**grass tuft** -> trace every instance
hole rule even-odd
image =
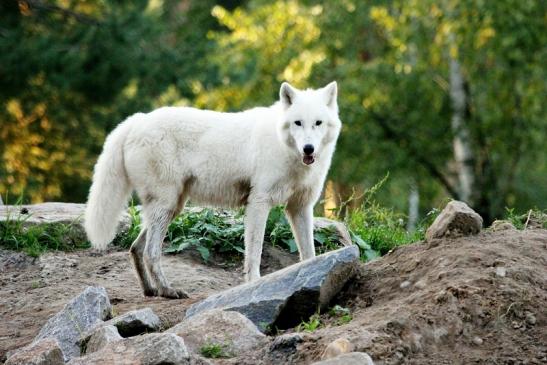
[[[50,250],[71,251],[81,249],[89,248],[90,244],[86,239],[81,227],[76,222],[68,224],[63,223],[51,224],[29,225],[25,223],[31,215],[29,215],[22,218],[10,219],[0,222],[0,243],[2,247],[13,250],[22,251],[33,257],[38,257],[43,253]]]
[[[228,358],[233,356],[229,351],[229,346],[225,344],[214,343],[210,342],[205,344],[200,348],[200,352],[204,357],[209,358]]]

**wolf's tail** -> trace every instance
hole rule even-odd
[[[123,145],[129,130],[129,120],[126,120],[115,129],[106,139],[103,150],[95,166],[92,184],[89,195],[84,220],[85,230],[93,247],[103,251],[115,236],[118,224],[125,205],[131,192],[131,188],[124,165]]]

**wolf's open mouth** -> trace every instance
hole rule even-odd
[[[303,163],[307,165],[309,165],[313,163],[314,163],[315,159],[314,160],[314,156],[310,155],[306,155],[304,156],[303,157]]]

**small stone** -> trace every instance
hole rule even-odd
[[[64,363],[63,354],[56,340],[52,338],[46,338],[33,343],[16,351],[10,355],[8,359],[5,363],[5,365],[63,365]]]
[[[537,320],[536,319],[535,315],[531,312],[526,312],[525,316],[525,320],[527,324],[531,325],[535,325]]]
[[[303,334],[297,332],[295,333],[290,333],[281,335],[274,338],[266,352],[266,358],[264,363],[272,364],[276,364],[291,363],[292,357],[296,355],[298,351],[298,345],[305,341]]]
[[[492,223],[491,228],[494,232],[495,231],[515,230],[516,230],[515,226],[510,222],[505,220],[496,220]]]
[[[116,327],[112,325],[106,325],[100,327],[92,333],[84,347],[85,347],[85,353],[87,354],[98,351],[107,345],[108,343],[122,339]]]
[[[288,349],[296,351],[296,346],[304,340],[302,334],[298,333],[290,333],[288,334],[284,334],[276,337],[273,341],[270,346],[270,352],[277,351],[281,350],[284,351]]]
[[[482,345],[483,343],[483,342],[482,338],[481,338],[477,336],[475,336],[472,340],[473,344],[477,345],[478,346]]]
[[[482,228],[483,220],[481,216],[471,209],[468,205],[463,202],[457,201],[450,201],[447,205],[427,230],[426,235],[426,240],[429,242],[436,238],[440,238],[448,236],[457,236],[461,235],[465,236],[479,233]]]
[[[251,321],[240,313],[233,311],[224,311],[219,309],[204,312],[188,318],[167,331],[167,333],[174,333],[183,338],[187,347],[191,352],[198,353],[203,346],[210,343],[222,345],[226,348],[228,352],[237,356],[238,354],[255,348],[261,344],[266,337]]]
[[[368,354],[361,352],[349,352],[351,353],[346,353],[330,359],[328,359],[313,363],[312,365],[374,365],[372,358]]]
[[[344,353],[348,353],[354,351],[354,346],[348,339],[344,338],[339,338],[330,343],[325,349],[322,355],[321,359],[323,360],[333,358]]]
[[[414,284],[414,287],[418,289],[424,289],[427,285],[426,281],[424,280],[420,280]]]
[[[507,272],[505,267],[503,267],[499,266],[501,267],[496,267],[496,275],[500,277],[504,277],[506,276],[506,272]]]
[[[400,284],[400,288],[403,289],[405,289],[409,287],[411,284],[411,282],[409,281],[404,281]]]
[[[353,244],[350,234],[345,224],[341,222],[335,221],[327,218],[321,217],[315,217],[313,222],[314,230],[321,230],[326,228],[335,230],[333,231],[337,233],[339,243],[345,246],[352,246]]]
[[[128,312],[116,317],[105,323],[107,325],[112,325],[116,327],[122,337],[129,337],[141,334],[147,332],[154,332],[160,329],[161,325],[161,322],[158,316],[149,308],[145,308],[143,309],[135,310]]]

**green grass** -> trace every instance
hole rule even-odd
[[[395,247],[424,239],[425,230],[439,212],[434,210],[423,220],[415,231],[409,232],[405,229],[406,216],[378,204],[373,198],[388,176],[368,190],[360,198],[363,202],[357,207],[349,209],[353,197],[344,202],[336,212],[338,216],[348,227],[353,241],[359,248],[362,261],[367,261],[385,254]],[[240,260],[244,253],[244,232],[243,209],[234,214],[218,210],[204,209],[197,211],[186,211],[175,218],[168,227],[167,238],[169,244],[165,253],[178,253],[189,249],[196,250],[207,263],[213,252],[235,260]],[[90,247],[80,227],[75,224],[47,224],[35,226],[26,226],[24,219],[8,220],[0,224],[0,245],[9,249],[23,251],[35,257],[48,250],[58,250],[67,251]],[[297,247],[283,209],[280,205],[273,209],[269,214],[266,226],[265,240],[271,244],[293,253],[297,252]],[[131,218],[127,230],[115,237],[113,244],[127,249],[137,237],[141,229],[141,218],[137,207],[132,204],[128,211]],[[318,255],[340,247],[335,229],[325,228],[315,232],[315,246]],[[520,217],[508,210],[512,220],[518,223]]]
[[[130,221],[129,226],[127,230],[121,233],[117,234],[113,241],[113,245],[124,248],[129,248],[133,242],[137,237],[141,229],[141,218],[138,210],[136,206],[132,202],[128,209],[128,213],[130,217]]]
[[[200,348],[200,352],[204,357],[209,358],[228,358],[233,356],[229,351],[229,346],[225,344],[213,343],[212,342],[204,345]]]
[[[351,196],[347,201],[343,202],[335,213],[340,217],[343,213],[344,217],[343,219],[350,232],[353,242],[360,247],[361,261],[367,261],[374,259],[387,253],[391,250],[399,246],[419,241],[425,239],[425,232],[427,228],[434,220],[440,211],[436,209],[431,210],[422,221],[418,224],[416,229],[410,232],[406,228],[406,216],[389,208],[381,206],[375,199],[375,195],[386,181],[389,175],[387,175],[375,185],[365,191],[361,196],[357,197]],[[349,208],[351,202],[358,199],[361,201],[360,205],[354,208]]]
[[[538,209],[531,209],[524,213],[517,213],[514,208],[506,208],[506,215],[504,219],[512,223],[517,229],[522,230],[529,226],[532,221],[535,224],[539,224],[542,228],[547,229],[547,211],[543,211]]]
[[[68,251],[89,248],[90,244],[86,239],[84,233],[77,223],[66,224],[62,223],[52,224],[28,225],[24,223],[31,216],[27,216],[23,218],[10,219],[0,222],[0,245],[5,248],[18,251],[22,251],[33,257],[38,257],[44,252],[53,250]]]

